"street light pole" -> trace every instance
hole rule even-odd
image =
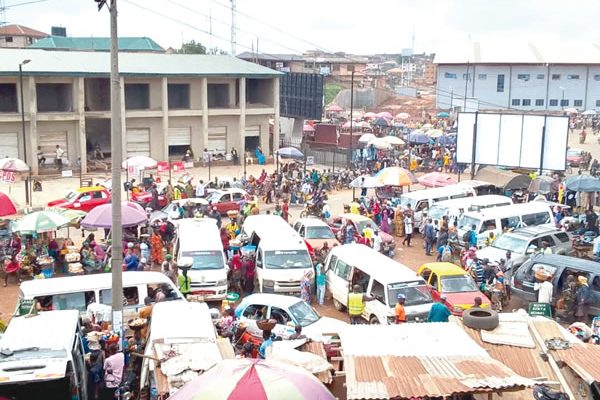
[[[564,104],[565,88],[563,87],[559,87],[561,90],[562,91],[561,104],[560,103],[561,109],[565,110],[564,109]]]
[[[22,66],[30,62],[32,60],[27,59],[22,61],[19,65],[19,74],[20,96],[21,117],[22,131],[23,155],[23,161],[27,162],[27,146],[26,142],[25,121],[24,98],[23,83]],[[29,174],[25,181],[25,194],[26,204],[31,206],[30,191],[29,189],[31,177],[31,165],[29,168]]]

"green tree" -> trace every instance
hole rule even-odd
[[[176,51],[176,53],[181,54],[207,54],[207,50],[206,47],[199,42],[194,41],[196,40],[191,40],[191,41],[183,43],[181,48]]]
[[[214,55],[227,55],[230,54],[226,51],[218,47],[214,47],[209,49],[207,54]]]

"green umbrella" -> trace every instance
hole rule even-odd
[[[53,211],[38,211],[26,215],[17,222],[14,231],[26,234],[49,232],[59,229],[68,225],[70,221],[65,216]]]
[[[83,211],[79,210],[75,210],[57,207],[49,207],[44,210],[47,211],[54,212],[63,216],[68,219],[70,224],[76,224],[88,214]]]

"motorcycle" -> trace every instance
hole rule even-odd
[[[535,385],[533,388],[533,395],[536,400],[569,400],[569,396],[565,393],[552,389],[546,385]]]

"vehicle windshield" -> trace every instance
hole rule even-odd
[[[582,152],[581,150],[568,150],[567,152],[567,156],[580,156]]]
[[[191,257],[193,260],[192,270],[198,270],[219,269],[224,268],[224,263],[223,256],[222,252],[218,251],[190,251],[186,252],[181,253],[183,257]]]
[[[286,251],[265,251],[265,263],[267,268],[278,269],[288,269],[309,268],[313,267],[307,250],[288,250]]]
[[[207,198],[206,198],[209,203],[212,201],[218,201],[220,198],[222,193],[220,191],[217,191],[210,193]]]
[[[415,306],[433,302],[429,288],[423,282],[415,281],[415,282],[388,284],[387,287],[390,306],[394,306],[396,303],[398,294],[402,294],[406,297],[405,306]]]
[[[464,275],[458,275],[456,276],[443,277],[441,280],[441,287],[442,293],[449,293],[468,292],[479,291],[471,277]]]
[[[407,207],[408,204],[411,204],[411,207],[415,208],[414,207],[416,203],[417,202],[413,199],[406,197],[401,197],[400,200],[400,206],[404,208]]]
[[[320,319],[322,317],[309,305],[305,301],[300,301],[289,307],[289,311],[293,316],[297,323],[304,327],[312,324]]]
[[[369,219],[370,220],[359,221],[355,223],[356,226],[359,233],[363,233],[364,229],[369,228],[373,230],[378,230],[377,226],[373,221]]]
[[[72,202],[77,199],[77,198],[79,194],[78,192],[73,191],[66,195],[64,199],[69,202]]]
[[[520,254],[525,254],[527,249],[528,241],[510,234],[505,234],[499,236],[494,242],[492,246],[493,247],[513,252]]]
[[[428,209],[428,217],[430,217],[433,219],[437,219],[437,220],[441,219],[444,215],[448,215],[449,211],[447,207],[444,206],[434,205]]]
[[[315,227],[307,227],[306,230],[306,239],[332,239],[335,237],[333,233],[329,227],[325,226],[317,226]]]
[[[63,349],[55,349],[32,347],[26,347],[28,348],[8,349],[4,349],[2,354],[0,354],[0,364],[4,362],[34,360],[41,360],[51,358],[67,358],[67,352]]]
[[[480,221],[478,218],[465,215],[463,215],[458,222],[458,229],[463,230],[470,230],[473,224],[477,227],[480,225]]]

